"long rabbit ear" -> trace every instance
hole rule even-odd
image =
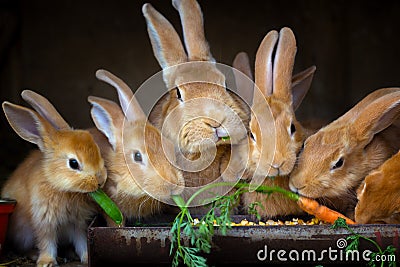
[[[292,102],[292,95],[291,90],[292,86],[291,82],[294,63],[296,51],[296,41],[293,33],[290,28],[285,27],[281,29],[279,36],[279,40],[275,57],[273,69],[273,94],[277,97],[281,99],[290,103]]]
[[[123,112],[124,112],[125,116],[129,121],[146,120],[146,116],[139,104],[132,91],[127,84],[122,81],[122,80],[111,73],[105,70],[98,70],[96,73],[96,77],[100,80],[104,81],[112,86],[116,89],[118,94],[121,107]]]
[[[114,151],[120,139],[121,139],[124,116],[122,112],[120,107],[114,102],[109,100],[93,96],[89,96],[88,99],[92,106],[91,111],[91,115],[94,122],[98,130],[100,130],[107,138]]]
[[[293,111],[297,110],[309,89],[315,72],[316,68],[315,66],[311,66],[305,70],[293,76],[291,84],[292,84],[292,101]]]
[[[276,43],[278,39],[278,32],[274,30],[268,33],[264,38],[261,43],[257,51],[255,63],[255,83],[258,88],[264,96],[270,96],[273,92],[273,83],[272,75],[273,71],[272,64],[272,56],[274,49]],[[260,94],[254,93],[253,104],[257,100],[256,96]]]
[[[239,52],[236,56],[233,62],[233,72],[235,79],[236,84],[238,93],[245,101],[247,103],[250,105],[252,104],[254,86],[253,77],[250,65],[248,54],[244,52]]]
[[[366,96],[347,112],[342,116],[338,120],[345,121],[351,121],[355,118],[359,116],[359,114],[365,110],[367,106],[371,104],[374,101],[382,97],[383,96],[400,91],[400,88],[381,88],[383,89],[379,89],[372,92]]]
[[[37,113],[30,109],[17,105],[13,104],[9,102],[3,102],[2,107],[8,121],[11,126],[16,133],[23,139],[29,142],[33,143],[37,145],[41,151],[45,150],[44,138],[49,135],[50,136],[55,130],[47,121],[41,118]]]
[[[203,15],[200,6],[196,0],[173,0],[172,3],[175,9],[179,12],[181,20],[183,30],[185,47],[189,57],[189,61],[215,61],[210,52],[209,46],[207,41],[205,37],[204,30]]]
[[[28,103],[30,104],[35,111],[53,125],[54,128],[59,129],[72,129],[69,125],[59,113],[54,106],[50,103],[48,99],[37,93],[30,90],[24,90],[21,94],[22,98]]]
[[[399,117],[400,113],[400,92],[395,92],[383,96],[379,98],[371,103],[361,112],[357,118],[355,118],[352,130],[357,138],[362,141],[366,140],[368,144],[369,142],[374,136],[376,134],[382,131],[388,127]]]
[[[156,10],[152,6],[151,4],[145,3],[142,8],[142,12],[146,20],[148,33],[150,38],[154,54],[160,65],[164,69],[168,67],[176,65],[182,63],[187,62],[187,56],[184,49],[181,41],[176,31],[168,20]]]

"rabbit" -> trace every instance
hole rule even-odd
[[[294,192],[312,198],[319,198],[333,208],[353,218],[356,201],[355,191],[367,174],[378,167],[399,150],[398,134],[399,130],[396,120],[400,112],[400,88],[383,88],[371,93],[346,113],[305,140],[303,149],[299,156],[298,163],[290,176],[289,187]]]
[[[178,10],[182,23],[184,39],[187,55],[177,33],[168,20],[164,17],[149,4],[145,4],[142,8],[154,54],[163,70],[164,81],[169,91],[155,105],[149,116],[149,120],[167,136],[178,148],[177,163],[183,171],[186,187],[196,187],[221,180],[225,169],[220,167],[230,165],[222,161],[230,150],[230,144],[238,144],[247,140],[247,129],[250,116],[249,108],[239,96],[226,89],[224,74],[217,67],[204,35],[203,18],[199,4],[194,0],[173,0],[172,5]]]
[[[253,84],[240,75],[235,75],[239,92],[245,91],[240,95],[244,95],[251,104],[252,114],[250,122],[249,153],[248,164],[243,178],[257,184],[261,184],[269,186],[279,186],[289,190],[289,175],[294,167],[297,155],[306,137],[312,130],[306,129],[296,120],[295,111],[299,106],[310,86],[316,68],[313,66],[292,77],[296,47],[296,42],[293,32],[288,28],[282,28],[279,34],[275,31],[271,31],[266,35],[257,52],[255,70],[255,86],[258,88],[253,90]],[[260,202],[264,208],[257,207],[257,212],[264,218],[268,218],[289,215],[298,215],[303,213],[296,203],[278,194],[273,194],[268,197],[264,194],[252,192],[243,194],[242,201],[245,208],[255,202]],[[251,70],[247,54],[239,53],[235,59],[233,66],[241,71],[252,80]],[[278,41],[274,60],[272,60],[274,49]],[[237,153],[237,155],[247,155],[244,153]],[[275,139],[270,137],[275,135]],[[270,178],[265,176],[275,176]]]
[[[151,216],[156,213],[160,213],[165,207],[164,203],[172,204],[171,195],[178,195],[183,191],[185,183],[181,171],[174,166],[175,158],[175,152],[174,145],[166,138],[161,135],[160,131],[148,122],[146,117],[130,88],[120,79],[109,72],[104,70],[99,70],[95,73],[97,78],[111,85],[117,90],[121,107],[112,101],[91,96],[88,99],[92,106],[91,112],[92,118],[97,128],[103,135],[99,136],[98,132],[94,131],[95,140],[106,137],[109,143],[102,142],[101,151],[106,163],[108,177],[104,190],[117,204],[127,219],[134,219]]]
[[[355,209],[355,218],[356,222],[361,224],[372,223],[377,223],[400,224],[400,153],[398,151],[395,155],[386,161],[376,170],[371,171],[362,182],[357,191],[358,202]]]
[[[106,180],[106,171],[100,151],[91,134],[84,130],[73,130],[65,125],[64,129],[58,129],[33,110],[7,102],[3,102],[2,106],[8,122],[17,134],[22,138],[37,145],[39,149],[32,152],[17,168],[5,183],[1,193],[2,198],[14,198],[17,202],[15,210],[10,218],[10,222],[7,236],[17,249],[23,252],[29,252],[36,248],[40,251],[37,260],[37,266],[56,266],[57,244],[72,243],[82,263],[87,263],[88,257],[86,232],[88,220],[92,218],[96,213],[97,206],[86,193],[94,191],[103,186]]]
[[[127,224],[126,220],[145,218],[160,212],[165,208],[163,202],[170,203],[172,194],[179,194],[183,189],[184,184],[182,173],[169,162],[164,152],[175,151],[173,145],[168,139],[161,140],[160,132],[147,121],[146,117],[131,90],[122,80],[106,70],[99,70],[95,73],[97,78],[113,86],[118,93],[120,106],[112,101],[92,96],[87,99],[92,105],[91,114],[97,128],[88,129],[99,146],[107,168],[108,177],[103,189],[118,206],[124,216],[123,226]],[[24,91],[23,98],[45,117],[52,105],[32,92]],[[64,124],[61,117],[52,116],[49,120],[60,127]],[[112,220],[106,217],[107,226],[116,226]],[[174,152],[168,157],[174,162]]]

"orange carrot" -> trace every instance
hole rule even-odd
[[[327,207],[319,204],[316,200],[301,196],[299,196],[297,203],[301,209],[302,209],[306,212],[325,222],[333,224],[338,218],[342,218],[345,219],[347,224],[355,224],[355,222],[338,212],[330,209]]]
[[[339,217],[345,219],[347,224],[355,224],[355,222],[338,212],[330,209],[329,208],[318,203],[316,200],[299,195],[295,193],[282,188],[278,186],[269,186],[261,185],[254,189],[257,192],[266,194],[270,194],[275,192],[280,193],[284,195],[291,200],[296,201],[300,208],[311,215],[313,215],[317,218],[325,222],[333,224]],[[243,183],[237,183],[235,186],[238,188],[242,188],[249,187],[249,184]]]

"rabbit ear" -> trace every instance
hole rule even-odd
[[[293,111],[297,110],[309,89],[315,72],[316,68],[315,66],[312,66],[297,74],[292,77],[292,101]]]
[[[274,30],[268,33],[264,38],[261,43],[257,51],[255,63],[255,83],[260,91],[265,95],[263,96],[270,96],[273,92],[272,81],[272,75],[273,71],[272,66],[272,56],[274,49],[276,43],[278,39],[278,32]],[[257,99],[253,99],[253,102]]]
[[[173,0],[172,3],[175,9],[179,12],[181,20],[183,30],[185,46],[189,57],[189,61],[215,61],[210,52],[209,46],[205,38],[204,29],[203,19],[203,15],[200,6],[196,0]]]
[[[115,151],[119,138],[121,134],[120,129],[122,129],[123,125],[124,116],[119,106],[115,102],[105,99],[93,96],[89,96],[88,99],[92,106],[91,111],[91,115],[94,122],[96,126],[107,138],[114,151]]]
[[[154,54],[160,65],[164,69],[168,67],[176,65],[182,63],[187,62],[187,56],[184,49],[181,41],[177,33],[173,27],[167,19],[156,10],[152,6],[151,4],[147,3],[142,6],[142,12],[146,20],[148,33],[150,38]]]
[[[249,57],[247,53],[245,52],[239,52],[235,57],[233,63],[233,68],[234,68],[240,71],[250,78],[252,81],[253,79],[252,71],[251,69]]]
[[[360,112],[358,117],[354,121],[353,127],[352,129],[355,133],[356,137],[360,140],[365,140],[369,143],[372,139],[374,135],[382,131],[388,127],[399,117],[400,113],[400,92],[395,92],[383,96],[374,101],[367,106],[364,110]]]
[[[17,105],[13,104],[9,102],[3,102],[2,107],[8,121],[11,126],[18,135],[23,139],[29,142],[33,143],[37,145],[41,151],[45,150],[44,138],[51,135],[55,130],[48,122],[41,118],[37,113],[30,109]]]
[[[49,100],[42,96],[37,93],[30,90],[25,90],[20,94],[24,100],[31,105],[34,110],[49,122],[53,125],[54,128],[59,129],[72,129],[69,125],[49,101]]]
[[[96,73],[96,77],[100,80],[104,81],[112,86],[116,89],[118,94],[121,107],[123,112],[124,112],[125,116],[129,121],[146,120],[146,116],[135,97],[132,91],[127,84],[122,81],[122,80],[111,73],[105,70],[98,70]]]
[[[254,88],[253,77],[250,65],[248,54],[244,52],[239,52],[236,56],[233,62],[233,72],[235,79],[238,93],[245,101],[247,104],[251,105],[253,97],[253,92]]]
[[[400,92],[400,88],[381,88],[383,89],[379,89],[372,92],[366,96],[353,107],[343,115],[340,118],[340,120],[345,122],[350,121],[359,116],[360,113],[366,109],[366,107],[376,100],[383,96],[396,92]]]
[[[296,41],[293,33],[290,28],[285,27],[281,29],[279,36],[279,40],[275,57],[273,69],[273,94],[277,97],[290,103],[292,102],[292,95],[291,91],[292,85],[291,85],[293,69],[296,51]]]

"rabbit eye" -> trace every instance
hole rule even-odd
[[[180,88],[176,88],[177,98],[178,100],[183,101],[182,98],[181,93],[179,89]]]
[[[135,151],[137,152],[134,152],[133,157],[135,162],[142,162],[142,155],[139,151]]]
[[[69,159],[69,167],[74,170],[80,170],[80,166],[77,160],[73,158]]]
[[[332,170],[338,169],[338,168],[342,167],[344,163],[344,159],[342,157],[332,166]]]
[[[296,128],[294,124],[292,123],[291,122],[290,129],[290,134],[292,135],[296,132]]]

